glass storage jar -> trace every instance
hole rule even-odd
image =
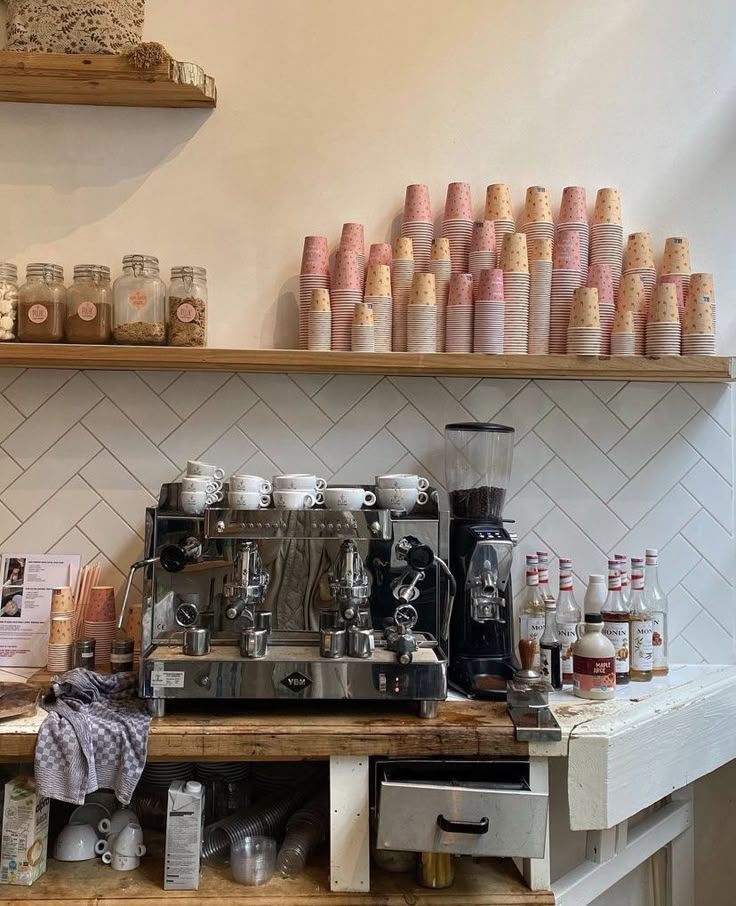
[[[0,262],[0,341],[11,341],[16,339],[17,304],[19,295],[17,283],[17,267],[13,264]]]
[[[74,281],[68,290],[66,322],[65,326],[66,340],[71,343],[90,344],[102,344],[110,342],[112,337],[112,291],[109,267],[98,265],[75,265],[74,270]]]
[[[169,346],[188,347],[201,347],[206,345],[207,333],[207,304],[208,300],[207,273],[206,268],[193,266],[179,266],[172,268],[168,304],[168,342]]]
[[[26,283],[19,289],[18,320],[18,339],[22,342],[32,342],[49,343],[63,341],[67,293],[63,283],[64,275],[62,266],[45,263],[32,263],[26,267]]]
[[[123,274],[114,282],[113,338],[118,343],[132,345],[163,345],[166,341],[166,285],[160,276],[158,259],[153,256],[133,254],[123,257]]]

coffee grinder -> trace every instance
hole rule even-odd
[[[504,527],[503,510],[511,473],[515,432],[512,427],[488,423],[456,423],[445,426],[446,453],[446,479],[450,509],[450,565],[457,584],[457,592],[451,621],[449,645],[450,658],[448,678],[451,686],[470,697],[503,700],[506,695],[506,684],[518,666],[514,652],[514,625],[511,568],[515,537]]]

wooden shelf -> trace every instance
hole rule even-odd
[[[314,352],[299,350],[192,348],[76,345],[66,344],[19,344],[0,345],[0,367],[34,367],[133,370],[160,370],[230,372],[355,373],[390,375],[422,375],[513,378],[728,382],[734,379],[734,358],[719,356],[687,356],[658,358],[636,357],[600,357],[457,354]]]
[[[217,96],[214,80],[194,64],[171,61],[145,71],[135,70],[124,56],[114,55],[27,53],[0,51],[0,100],[9,102],[137,107],[211,108],[216,106]]]

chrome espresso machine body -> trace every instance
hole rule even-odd
[[[448,547],[448,515],[439,510],[436,492],[429,491],[429,501],[410,514],[372,507],[353,511],[263,509],[250,511],[210,508],[201,516],[184,515],[179,506],[180,484],[163,485],[157,507],[146,510],[146,558],[131,567],[130,579],[137,568],[144,568],[140,691],[159,715],[168,699],[369,700],[418,702],[422,716],[432,716],[447,693],[447,658],[439,640],[447,635],[454,584],[445,565]]]

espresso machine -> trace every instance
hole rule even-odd
[[[504,502],[511,474],[515,430],[509,426],[487,423],[456,423],[445,426],[446,481],[450,508],[450,566],[458,587],[450,625],[449,663],[449,681],[451,686],[469,697],[503,700],[506,696],[506,686],[518,665],[515,657],[513,604],[511,569],[515,536],[507,530],[503,516]]]
[[[180,506],[181,485],[174,483],[162,486],[157,507],[146,510],[145,557],[131,567],[121,623],[135,570],[144,569],[140,691],[156,714],[163,714],[167,699],[354,700],[416,702],[421,716],[432,717],[447,693],[447,657],[441,641],[448,633],[454,583],[446,563],[448,543],[448,514],[439,510],[437,492],[429,488],[427,501],[410,512],[368,507],[359,510],[279,509],[240,510],[212,507],[199,516],[185,515]]]

